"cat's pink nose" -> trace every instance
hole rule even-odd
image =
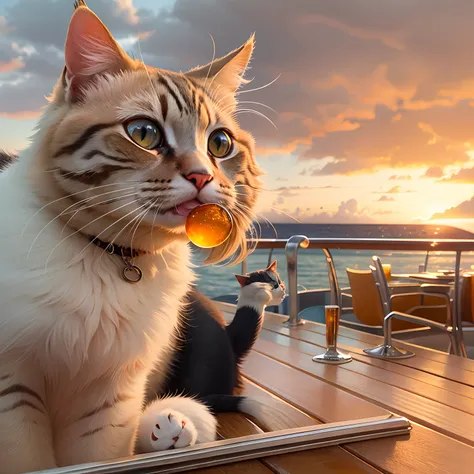
[[[191,173],[184,177],[189,181],[194,184],[195,187],[199,190],[200,190],[209,182],[213,179],[211,175],[210,174],[196,173]]]

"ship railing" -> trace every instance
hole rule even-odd
[[[274,249],[284,249],[287,263],[288,287],[289,317],[285,324],[289,326],[299,326],[302,322],[299,317],[298,296],[298,253],[300,249],[320,249],[325,255],[330,286],[331,304],[342,306],[342,296],[331,250],[347,249],[353,250],[394,251],[426,251],[425,270],[430,252],[455,252],[454,287],[452,314],[453,354],[463,357],[467,357],[464,341],[463,332],[461,300],[461,257],[464,252],[474,251],[474,240],[462,239],[419,239],[359,238],[309,238],[304,235],[295,235],[287,239],[260,239],[256,241],[249,241],[253,248],[270,250],[269,263]],[[242,264],[242,272],[245,273],[247,265],[245,260]]]

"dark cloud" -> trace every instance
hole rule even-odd
[[[313,138],[311,147],[300,157],[304,160],[319,159],[334,155],[335,160],[322,168],[317,174],[338,174],[351,173],[363,170],[373,170],[382,166],[398,167],[417,164],[421,165],[439,163],[451,164],[457,162],[464,162],[469,159],[463,142],[457,142],[447,139],[436,139],[428,126],[422,126],[430,117],[435,122],[446,114],[448,108],[439,106],[426,110],[414,110],[394,111],[384,105],[378,105],[375,109],[375,117],[371,120],[364,119],[353,121],[359,126],[353,130],[334,132],[321,137]],[[449,109],[449,113],[453,117],[458,113],[457,120],[470,120],[465,115],[471,108],[462,103]],[[465,137],[467,141],[474,133],[474,127],[471,127],[470,134]]]
[[[25,84],[21,84],[21,94],[17,94],[19,86],[15,84],[5,84],[0,87],[0,116],[4,116],[12,118],[25,119],[36,117],[41,108],[46,105],[45,94],[49,93],[48,89],[42,81],[37,81],[31,78],[26,78]],[[10,100],[12,96],[15,97],[15,101]]]
[[[10,30],[8,37],[14,40],[39,46],[54,46],[60,50],[63,49],[69,21],[73,12],[73,1],[65,0],[18,0],[12,6],[6,8],[5,19]],[[118,2],[111,0],[90,0],[86,3],[101,19],[116,37],[125,37],[137,31],[137,27],[132,18],[129,10],[118,8]],[[147,17],[148,12],[142,11],[138,20],[145,25],[149,24]]]
[[[444,172],[442,167],[437,166],[432,166],[428,168],[423,176],[423,177],[428,178],[436,178],[434,179],[440,178],[444,176]]]
[[[474,196],[469,200],[467,200],[454,207],[448,209],[442,213],[435,214],[431,218],[431,220],[438,219],[469,219],[474,218]]]
[[[464,168],[452,175],[443,179],[442,181],[444,182],[446,181],[450,182],[465,183],[470,183],[474,184],[474,167],[469,167],[471,168]]]
[[[395,201],[395,199],[393,197],[384,195],[377,200],[379,202],[388,202]]]
[[[401,181],[412,180],[412,176],[410,175],[394,175],[390,176],[389,180],[394,180]]]
[[[383,191],[374,191],[373,194],[384,194],[382,195],[389,194],[401,194],[412,193],[416,191],[414,191],[409,189],[405,189],[398,185],[392,187],[387,190]],[[394,200],[392,199],[384,199],[380,198],[379,201],[386,200]],[[387,196],[383,196],[381,197],[385,197]]]
[[[222,55],[242,44],[252,32],[256,31],[256,50],[248,76],[255,79],[246,89],[264,86],[279,77],[275,83],[266,88],[240,95],[241,108],[252,108],[266,114],[277,125],[278,131],[267,121],[246,111],[237,116],[255,135],[259,153],[292,153],[312,163],[306,172],[310,175],[346,174],[371,171],[387,167],[436,166],[467,162],[465,143],[474,140],[474,115],[473,98],[474,62],[469,60],[474,45],[473,0],[426,0],[390,2],[363,0],[352,2],[317,0],[238,0],[176,0],[172,9],[158,12],[132,8],[126,0],[89,0],[88,4],[101,18],[115,36],[122,39],[139,32],[146,33],[140,43],[144,58],[153,66],[182,70],[209,62],[212,57],[211,33],[215,41],[217,55]],[[35,45],[37,54],[16,54],[25,67],[0,75],[0,84],[12,81],[12,74],[26,75],[34,82],[43,82],[30,106],[35,109],[51,89],[63,63],[61,55],[72,7],[72,0],[17,0],[14,5],[5,9],[5,20],[0,23],[4,41],[15,42],[21,47]],[[1,92],[0,113],[15,113],[25,110],[22,97],[32,95],[34,88],[26,80]],[[279,115],[260,105],[248,101],[261,103],[275,109]]]

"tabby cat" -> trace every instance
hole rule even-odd
[[[243,387],[240,372],[240,365],[258,337],[263,320],[264,307],[280,304],[285,296],[285,287],[277,272],[277,262],[275,261],[265,269],[252,272],[246,275],[235,275],[241,287],[235,315],[231,323],[227,325],[223,313],[213,301],[194,288],[188,293],[186,310],[181,317],[184,319],[179,336],[179,341],[174,346],[169,358],[168,369],[165,380],[163,368],[150,375],[146,397],[147,402],[153,401],[157,394],[181,393],[195,397],[204,402],[214,412],[234,412],[241,411],[246,398],[242,397]],[[147,443],[145,438],[141,444]]]
[[[207,263],[223,261],[231,256],[244,257],[246,238],[262,174],[253,157],[253,138],[235,122],[236,95],[254,48],[253,36],[239,48],[205,66],[182,73],[156,69],[128,56],[93,12],[80,0],[70,20],[65,46],[65,67],[37,126],[31,145],[0,174],[0,440],[1,468],[10,474],[132,455],[139,428],[153,443],[138,450],[178,447],[215,439],[216,420],[207,407],[195,399],[177,396],[156,400],[148,405],[142,418],[146,381],[151,370],[163,359],[172,342],[186,294],[194,281],[184,223],[188,211],[202,202],[220,202],[232,213],[235,225],[230,239],[209,253]],[[248,398],[243,407],[269,426],[279,409]]]

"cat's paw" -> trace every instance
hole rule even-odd
[[[204,443],[214,441],[216,437],[217,421],[206,406],[195,400],[185,397],[172,397],[154,400],[146,407],[141,417],[137,434],[135,450],[136,454],[160,451],[172,448],[180,448],[190,446],[196,443]]]
[[[155,420],[150,420],[152,423],[147,423],[149,427],[148,441],[151,451],[161,451],[174,448],[182,448],[194,445],[197,439],[197,431],[192,421],[185,416],[178,412],[173,410],[166,410],[156,415]],[[147,436],[142,431],[141,436]]]

